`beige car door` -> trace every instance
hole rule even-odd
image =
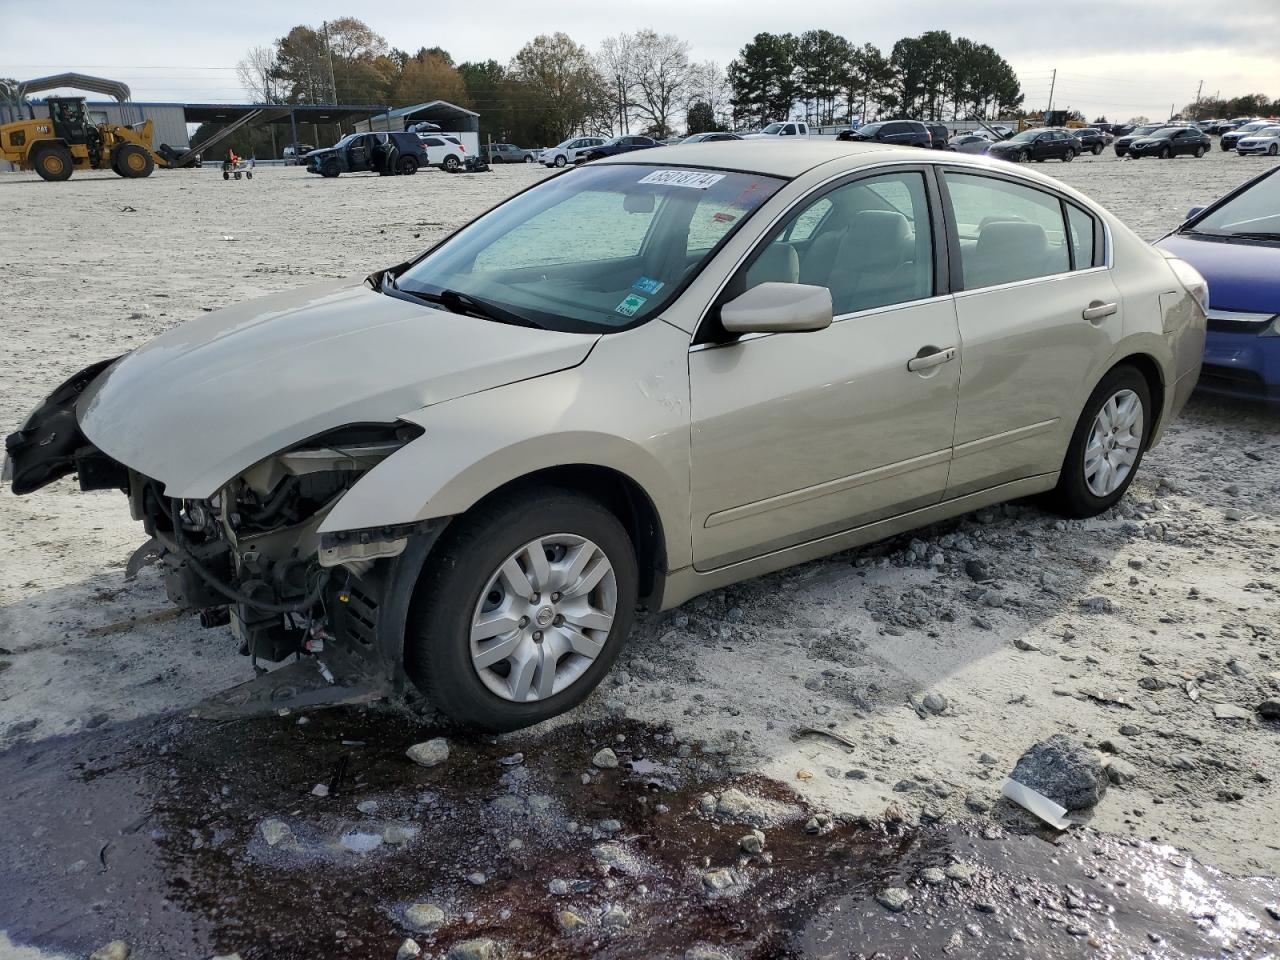
[[[1122,302],[1106,263],[1104,230],[1096,218],[1057,194],[1010,177],[955,169],[942,174],[953,243],[952,274],[964,358],[955,436],[955,455],[947,491],[948,499],[1021,478],[1058,471],[1083,401],[1082,386],[1099,355],[1107,355],[1122,336]]]
[[[715,308],[703,323],[690,353],[693,552],[696,569],[708,570],[940,501],[946,486],[960,371],[958,333],[952,298],[935,294],[944,287],[942,236],[932,231],[930,209],[936,210],[937,191],[925,168],[913,167],[862,176],[822,190],[796,206],[796,213],[764,239],[716,301],[721,304],[762,281],[800,282],[830,287],[836,321],[818,332],[728,337],[718,325]]]

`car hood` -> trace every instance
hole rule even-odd
[[[169,497],[203,498],[258,461],[329,429],[356,423],[392,422],[404,414],[440,402],[575,366],[586,358],[599,335],[561,333],[492,322],[377,293],[364,284],[348,280],[276,294],[205,315],[169,331],[117,361],[91,384],[76,406],[79,423],[87,439],[112,458],[164,484]]]
[[[1187,261],[1208,280],[1211,307],[1220,310],[1271,314],[1280,313],[1280,244],[1196,238],[1182,234],[1172,234],[1157,242],[1157,246]]]

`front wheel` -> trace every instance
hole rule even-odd
[[[330,159],[323,164],[320,171],[322,176],[328,178],[333,178],[339,176],[340,172],[339,165],[336,160]]]
[[[1172,152],[1168,146],[1161,148],[1159,155],[1160,159],[1167,160],[1172,158]]]
[[[154,161],[150,152],[136,144],[126,143],[117,149],[112,162],[113,167],[120,176],[127,178],[145,178],[153,172],[154,166]]]
[[[1071,439],[1057,485],[1050,498],[1053,507],[1068,516],[1079,518],[1092,517],[1108,509],[1123,497],[1139,468],[1153,421],[1150,393],[1146,378],[1133,366],[1121,365],[1110,371],[1097,386],[1086,403]]]
[[[497,732],[514,730],[549,719],[577,705],[597,686],[617,657],[629,631],[637,598],[638,576],[634,547],[619,519],[593,499],[565,489],[544,486],[506,502],[483,506],[453,523],[433,552],[415,593],[405,640],[407,672],[435,708],[468,727]]]
[[[1269,156],[1275,157],[1280,151],[1280,147],[1276,146],[1278,145],[1274,143],[1269,146],[1268,151]]]
[[[558,168],[566,166],[567,162],[567,158],[563,155],[557,155],[554,160],[554,166]]]

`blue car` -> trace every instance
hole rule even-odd
[[[1210,303],[1204,361],[1198,387],[1203,392],[1280,404],[1280,167],[1273,167],[1206,208],[1193,208],[1184,224],[1155,244],[1192,264],[1208,280]]]

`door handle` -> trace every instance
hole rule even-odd
[[[956,354],[956,347],[949,347],[929,353],[921,353],[907,362],[907,370],[911,372],[918,372],[936,367],[953,359]],[[926,346],[925,350],[933,349]]]
[[[1095,323],[1115,314],[1118,310],[1118,304],[1114,302],[1110,303],[1106,303],[1102,301],[1096,300],[1090,303],[1082,312],[1082,317],[1091,323]]]

